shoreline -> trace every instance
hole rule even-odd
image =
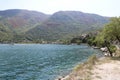
[[[83,71],[88,71],[88,74],[84,73],[86,74],[83,73],[85,72],[80,71],[79,70],[75,72],[74,69],[72,72],[65,76],[61,76],[61,77],[54,80],[95,80],[93,79],[91,79],[91,74],[93,74],[91,71],[96,65],[101,63],[102,61],[103,65],[107,63],[106,62],[110,61],[113,62],[115,61],[111,59],[110,58],[118,58],[118,55],[120,59],[120,52],[117,51],[120,51],[119,49],[115,51],[118,53],[116,54],[117,53],[113,53],[117,55],[114,55],[114,57],[110,57],[106,56],[104,52],[105,51],[100,48],[96,47],[97,48],[91,47],[94,49],[98,49],[103,52],[103,55],[105,56],[100,56],[98,57],[97,55],[97,59],[94,60],[93,58],[92,63],[93,61],[92,65],[90,65],[89,64],[88,62],[89,62],[90,58],[87,58],[89,59],[84,62],[75,66],[74,68],[78,66],[82,66],[80,65],[86,64],[84,66],[81,67],[82,68],[83,67],[83,69]],[[79,72],[82,72],[82,74],[81,75],[76,77],[72,75],[78,75]],[[84,67],[85,66],[87,66],[88,64],[89,66],[88,67],[88,68],[91,67],[90,69],[84,68]],[[112,63],[108,65],[112,65],[111,64],[114,66],[116,64]],[[83,75],[84,74],[85,75],[86,75],[88,76],[80,76]],[[73,79],[71,79],[71,76],[73,76]],[[107,80],[105,79],[100,79],[101,80]],[[119,62],[120,64],[120,60],[119,58]],[[96,80],[100,80],[98,79],[94,79]],[[118,68],[120,66],[119,64]],[[114,75],[115,74],[111,75],[114,76]],[[99,78],[101,78],[100,75]],[[117,80],[119,79],[114,79]],[[106,61],[107,59],[108,61]],[[113,78],[112,80],[114,80]],[[108,59],[109,57],[109,60]],[[104,67],[103,68],[104,70]],[[120,72],[119,73],[120,75]]]
[[[73,69],[77,66],[78,66],[87,62],[87,60],[88,62],[90,58],[94,56],[96,60],[96,61],[101,60],[105,58],[105,56],[99,56],[95,54],[92,55],[88,57],[89,58],[84,61],[79,63],[73,67]],[[67,78],[69,78],[73,71],[72,69],[71,72],[69,74],[61,76],[59,76],[54,80],[70,80]],[[101,51],[99,47],[99,49],[97,48],[91,47],[90,45],[86,44],[88,46],[94,49],[97,49]],[[95,61],[93,58],[93,63]],[[102,53],[103,55],[103,50]]]
[[[85,68],[87,68],[91,69],[91,65],[92,67],[94,65],[97,60],[98,62],[98,58],[97,57],[99,56],[97,56],[93,54],[93,56],[92,54],[89,58],[88,56],[88,60],[87,58],[85,61],[78,64],[74,66],[72,71],[67,75],[63,76],[60,76],[54,80],[77,80],[75,79],[69,79],[74,76],[72,75],[77,75],[78,74],[78,70],[86,70],[84,69],[88,70]],[[99,59],[103,58],[104,57],[100,57]],[[84,71],[86,75],[87,75],[85,71]],[[80,80],[81,80],[81,79],[80,78]],[[83,80],[83,79],[82,78],[82,80]]]
[[[80,66],[79,69],[75,70],[77,71],[74,70],[69,74],[65,76],[55,79],[56,80],[119,80],[120,78],[120,66],[119,68],[120,64],[120,58],[114,58],[107,57],[103,57],[99,58],[97,61],[93,61],[94,63],[93,62],[91,66],[91,63],[88,63],[90,59],[86,62],[85,62],[81,64],[76,66]]]

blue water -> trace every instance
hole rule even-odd
[[[65,75],[69,73],[75,65],[81,62],[82,62],[90,56],[90,55],[95,54],[100,54],[102,53],[98,50],[95,50],[90,47],[86,45],[62,45],[44,44],[17,44],[13,45],[5,44],[1,44],[0,47],[0,80],[53,80],[57,77],[61,75]]]

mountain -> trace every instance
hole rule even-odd
[[[38,24],[40,24],[46,20],[46,19],[50,16],[43,13],[35,11],[24,10],[16,9],[9,9],[11,10],[0,11],[0,24],[4,25],[13,31],[13,32],[20,33],[27,31],[32,28],[36,26]]]
[[[55,13],[51,15],[48,15],[40,12],[34,11],[25,10],[19,9],[12,9],[8,10],[0,11],[0,42],[27,42],[31,41],[34,42],[49,41],[64,40],[69,39],[75,36],[79,36],[80,34],[95,30],[96,30],[103,27],[103,25],[109,22],[109,17],[104,17],[99,15],[86,13],[81,12],[77,11],[60,11]]]
[[[13,38],[13,34],[9,28],[8,28],[4,25],[0,24],[0,43],[5,42],[11,42],[12,38]]]
[[[37,39],[38,40],[45,40],[50,41],[51,39],[51,41],[64,39],[68,39],[74,36],[81,35],[79,34],[84,33],[86,32],[95,30],[103,27],[103,25],[107,23],[109,20],[109,18],[94,14],[85,13],[77,11],[61,11],[57,12],[52,15],[45,21],[41,24],[36,26],[36,27],[33,28],[26,32],[27,36],[28,39],[33,40]]]

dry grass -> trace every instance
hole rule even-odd
[[[120,57],[120,50],[118,50],[120,49],[116,50],[115,55],[116,57]]]
[[[95,77],[101,79],[101,77],[99,76],[97,76]]]
[[[97,55],[91,55],[93,56],[89,57],[87,61],[78,65],[74,68],[72,73],[69,75],[69,78],[63,80],[91,80],[91,79],[90,75],[94,74],[91,72],[93,65],[95,65],[98,60],[96,56]]]
[[[87,61],[78,65],[74,68],[74,71],[77,71],[85,69],[92,69],[92,66],[95,65],[98,60],[96,56],[97,55],[91,55],[93,56],[89,57]]]
[[[61,79],[62,80],[92,80],[92,75],[96,74],[96,77],[99,79],[101,79],[101,76],[98,76],[97,73],[92,72],[95,67],[96,69],[98,68],[94,66],[103,64],[107,63],[111,63],[109,62],[114,61],[118,60],[116,61],[120,60],[120,57],[112,57],[114,58],[108,57],[103,57],[99,59],[95,56],[97,55],[91,55],[93,56],[89,57],[87,61],[76,66],[74,68],[71,74],[69,74],[67,78]]]

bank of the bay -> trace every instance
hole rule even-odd
[[[112,57],[108,56],[103,55],[105,56],[98,57],[95,55],[90,56],[86,61],[77,65],[73,68],[72,72],[65,76],[61,77],[60,77],[57,79],[55,80],[119,80],[120,76],[119,78],[120,74],[120,66],[119,68],[120,64],[120,49],[117,49],[115,53],[113,54],[116,54]]]

